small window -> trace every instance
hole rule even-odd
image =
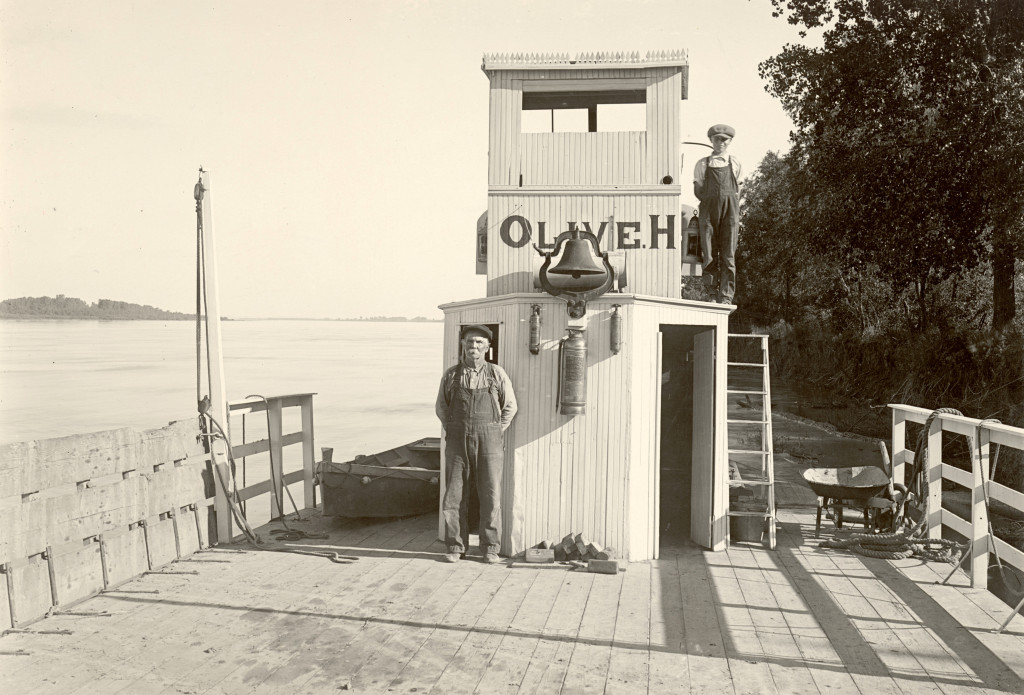
[[[520,129],[525,133],[564,132],[605,132],[646,131],[646,92],[642,89],[616,89],[600,91],[524,91],[523,96]]]
[[[646,104],[640,103],[632,103],[628,104],[597,104],[597,120],[598,132],[611,132],[638,131],[642,132],[646,130]]]
[[[570,132],[589,132],[589,111],[585,109],[574,108],[572,109],[549,109],[524,111],[521,123],[521,131],[527,133]]]

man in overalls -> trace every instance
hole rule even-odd
[[[702,249],[702,264],[707,283],[715,292],[718,303],[732,304],[736,283],[736,269],[735,256],[738,239],[739,223],[739,181],[742,171],[740,162],[726,152],[736,131],[730,126],[718,123],[709,129],[708,134],[713,150],[712,154],[697,161],[694,172],[694,193],[700,202],[698,219]]]
[[[502,368],[485,360],[492,336],[491,331],[484,325],[470,325],[461,332],[461,358],[458,364],[448,369],[442,378],[434,410],[445,429],[445,489],[442,505],[445,533],[446,561],[455,562],[464,557],[469,543],[469,502],[473,480],[478,494],[480,512],[479,531],[481,552],[486,563],[499,563],[501,532],[501,482],[504,456],[502,437],[517,412],[517,404],[510,379]]]

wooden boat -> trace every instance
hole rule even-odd
[[[351,518],[411,516],[436,511],[438,506],[440,466],[440,438],[424,438],[371,456],[359,456],[348,462],[323,462],[321,469],[321,481],[323,488],[323,507],[325,515]]]

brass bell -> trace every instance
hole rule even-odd
[[[552,274],[563,275],[571,275],[575,280],[584,275],[592,275],[605,274],[607,270],[596,264],[588,247],[587,242],[579,237],[579,231],[574,229],[571,238],[566,241],[564,250],[559,261],[556,266],[547,271]]]

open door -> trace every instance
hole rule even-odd
[[[710,328],[694,335],[693,350],[694,359],[693,370],[693,422],[690,537],[696,543],[705,548],[711,548],[713,544],[712,528],[714,483],[716,474],[714,467],[715,386],[715,328]]]

